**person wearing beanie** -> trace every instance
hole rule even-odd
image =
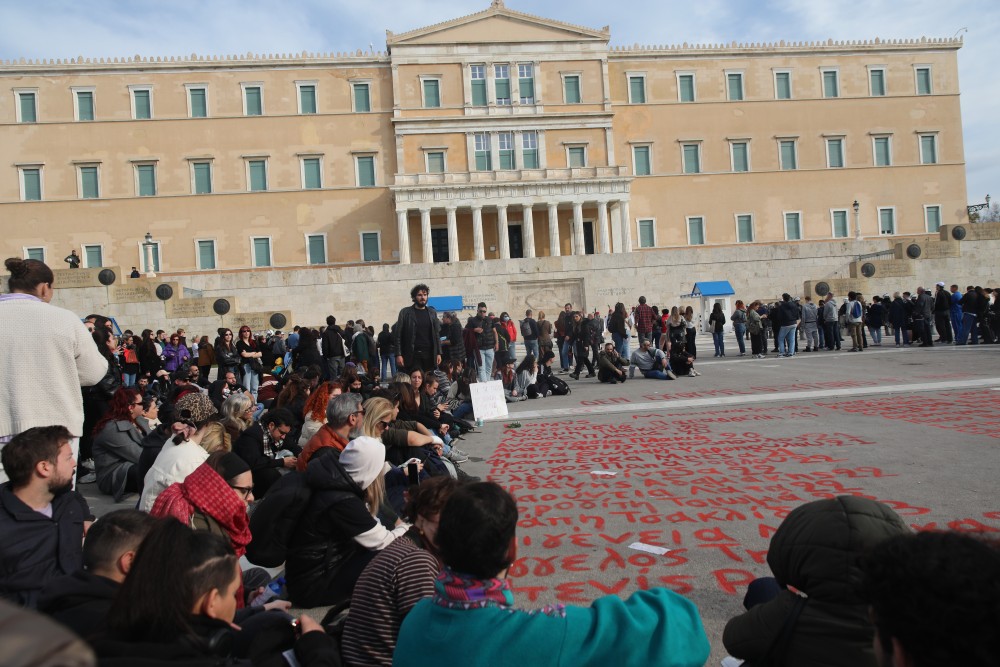
[[[306,482],[313,492],[310,501],[300,518],[290,540],[286,564],[286,577],[290,598],[296,607],[330,606],[349,599],[364,567],[383,549],[408,530],[410,526],[396,518],[390,530],[378,519],[385,495],[384,473],[391,467],[385,462],[386,450],[382,442],[374,437],[363,436],[350,441],[338,457],[332,448],[325,448],[314,455],[305,472]]]

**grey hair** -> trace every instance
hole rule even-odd
[[[219,410],[221,417],[220,421],[224,424],[238,426],[240,430],[244,430],[252,425],[252,420],[246,420],[244,416],[246,410],[254,405],[252,398],[241,392],[232,394],[223,401]]]
[[[362,402],[362,398],[360,394],[346,392],[333,397],[329,400],[326,411],[328,425],[335,429],[344,426],[348,421],[351,415],[359,410]]]

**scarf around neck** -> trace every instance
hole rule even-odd
[[[435,581],[435,590],[432,600],[433,604],[447,608],[466,610],[488,608],[497,608],[512,612],[520,611],[514,608],[513,592],[507,579],[494,578],[486,579],[478,579],[455,571],[445,565]],[[550,616],[565,617],[565,606],[561,604],[527,612],[529,614],[542,614]]]

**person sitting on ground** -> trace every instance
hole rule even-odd
[[[233,451],[247,462],[253,474],[253,491],[256,498],[262,498],[273,483],[280,478],[283,470],[295,469],[300,449],[292,444],[286,448],[282,442],[291,429],[294,418],[285,408],[274,408],[263,415],[259,421],[242,433],[233,446]]]
[[[637,369],[645,378],[667,380],[675,380],[677,377],[667,365],[666,356],[662,350],[654,347],[650,341],[643,341],[637,350],[632,353],[630,361],[629,374],[630,379]]]
[[[536,385],[538,377],[538,368],[537,359],[533,353],[527,353],[524,358],[515,370],[516,377],[515,384],[515,389],[521,394],[526,396],[530,399],[535,399],[541,396]]]
[[[301,472],[305,472],[307,466],[318,450],[331,447],[338,452],[343,451],[350,440],[361,435],[361,427],[365,413],[360,394],[344,393],[331,397],[326,406],[326,422],[306,444],[297,460],[296,469]]]
[[[440,437],[433,435],[419,422],[398,419],[398,394],[389,392],[385,397],[374,397],[365,402],[364,426],[367,431],[373,431],[374,427],[386,422],[380,436],[387,449],[387,461],[394,465],[401,465],[412,458],[418,458],[423,463],[428,474],[440,474],[438,466],[429,463],[428,459],[434,456],[441,457],[443,453],[444,444]]]
[[[673,373],[680,377],[695,377],[701,374],[694,369],[694,357],[687,352],[687,342],[678,342],[671,346],[669,357],[669,366]]]
[[[518,377],[515,368],[515,360],[508,356],[498,362],[498,368],[495,380],[501,381],[505,396],[506,402],[511,403],[526,400],[527,396],[523,391],[519,390],[517,381]]]
[[[302,428],[305,422],[304,411],[305,405],[311,393],[310,382],[302,375],[296,372],[288,381],[282,389],[274,403],[275,408],[284,408],[292,415],[293,419],[290,431],[284,439],[285,446],[299,443]]]
[[[420,409],[421,413],[449,426],[448,435],[452,439],[470,430],[473,426],[469,422],[455,417],[449,410],[449,405],[446,399],[440,398],[439,386],[437,377],[429,374],[420,388]]]
[[[311,392],[303,408],[304,422],[299,439],[299,444],[304,447],[327,421],[326,412],[330,399],[343,393],[343,388],[339,381],[330,381],[320,384],[315,391]]]
[[[129,666],[150,664],[221,665],[248,666],[282,658],[278,655],[259,655],[254,641],[260,634],[244,623],[241,630],[232,625],[236,615],[236,592],[241,584],[238,559],[226,539],[208,532],[195,531],[173,519],[165,519],[158,522],[140,546],[131,569],[113,603],[107,618],[108,635],[94,644],[102,666]],[[337,664],[337,645],[312,618],[304,615],[298,619],[301,635],[296,642],[288,621],[283,621],[282,641],[294,644],[295,655],[304,667]]]
[[[535,384],[537,390],[540,397],[547,397],[555,393],[555,386],[557,383],[553,382],[554,375],[551,368],[554,364],[555,354],[552,350],[542,352],[539,362]],[[563,382],[559,379],[559,383]]]
[[[93,518],[86,500],[72,488],[76,463],[71,447],[72,435],[64,426],[32,427],[15,436],[3,448],[0,459],[9,481],[0,486],[0,561],[0,596],[23,606],[34,608],[41,589],[55,578],[77,571],[83,565],[82,542],[86,530]]]
[[[142,484],[136,465],[142,453],[141,443],[146,435],[137,424],[137,418],[142,414],[143,400],[135,387],[120,387],[111,399],[109,411],[94,427],[93,453],[98,487],[101,492],[114,498],[114,502],[120,502],[125,495],[139,492]]]
[[[589,608],[560,606],[535,612],[516,610],[508,573],[517,556],[516,527],[519,513],[513,496],[493,482],[478,482],[456,488],[442,510],[435,538],[444,566],[435,583],[434,595],[417,603],[402,622],[392,663],[398,667],[468,665],[472,656],[489,656],[489,663],[498,667],[530,665],[626,665],[702,666],[709,657],[709,645],[698,611],[692,602],[662,587],[635,593],[625,601],[613,594],[596,600]]]
[[[624,383],[628,378],[625,368],[627,367],[629,362],[621,357],[615,348],[614,343],[608,342],[604,344],[604,348],[598,355],[598,381],[604,383]]]
[[[201,393],[184,396],[174,408],[180,419],[197,430],[192,434],[187,430],[184,437],[176,436],[166,443],[145,477],[138,510],[150,512],[159,494],[172,484],[182,481],[216,451],[231,451],[232,442],[224,426],[214,420],[217,415],[209,398]]]
[[[121,584],[130,570],[136,553],[142,541],[156,523],[156,519],[144,512],[131,509],[114,510],[103,516],[88,531],[83,547],[83,569],[51,581],[39,596],[38,609],[86,639],[92,639],[104,631],[106,617]]]
[[[872,647],[873,631],[866,605],[856,591],[862,576],[858,561],[866,551],[888,538],[910,532],[904,521],[889,507],[876,501],[856,496],[840,496],[807,503],[796,508],[784,519],[773,536],[768,549],[767,562],[774,576],[752,582],[743,603],[748,610],[726,623],[722,642],[731,655],[752,663],[857,667],[876,666],[875,655]]]
[[[250,397],[249,392],[240,384],[236,372],[232,370],[228,370],[223,374],[209,386],[208,394],[217,410],[221,409],[221,405],[230,395],[237,394],[245,394]]]
[[[434,594],[434,582],[441,568],[435,537],[441,510],[458,485],[456,481],[444,476],[430,479],[413,488],[406,509],[406,518],[413,525],[405,534],[381,551],[363,571],[355,588],[350,609],[343,629],[342,655],[348,667],[374,665],[390,667],[400,625],[415,603]]]
[[[938,531],[927,531],[889,538],[872,548],[861,562],[860,596],[868,604],[869,614],[875,629],[874,650],[880,667],[930,667],[940,665],[996,665],[998,660],[996,627],[1000,627],[1000,542],[985,535]]]
[[[230,442],[235,443],[239,436],[254,423],[254,415],[257,408],[249,394],[239,393],[230,395],[222,404],[219,410],[219,423],[222,424],[230,438]]]
[[[449,388],[448,397],[449,409],[454,416],[459,419],[463,419],[473,413],[473,408],[471,400],[471,392],[470,385],[477,381],[477,373],[475,368],[469,367],[465,367],[463,363],[463,370],[457,375],[453,377],[453,382]]]
[[[383,549],[408,530],[410,525],[398,521],[390,531],[376,518],[385,497],[384,474],[388,468],[385,458],[385,446],[375,438],[363,436],[351,441],[338,456],[326,454],[314,457],[306,471],[306,482],[313,491],[311,499],[299,519],[289,542],[286,564],[286,579],[290,598],[297,608],[334,605],[349,598],[364,567]]]

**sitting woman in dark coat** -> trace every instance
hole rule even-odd
[[[114,498],[118,503],[126,494],[139,492],[143,484],[136,466],[142,453],[141,443],[146,435],[136,421],[143,411],[143,401],[137,389],[121,387],[115,393],[110,402],[110,409],[101,421],[94,427],[94,441],[93,445],[97,484],[101,492]]]

